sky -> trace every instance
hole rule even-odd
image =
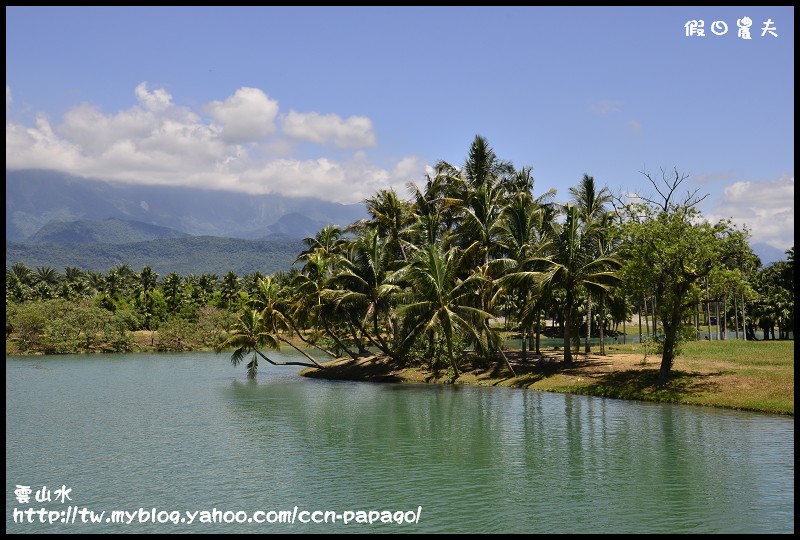
[[[6,169],[51,169],[78,176],[114,181],[317,197],[334,202],[356,203],[389,187],[405,197],[409,181],[420,185],[440,160],[462,167],[476,135],[486,138],[498,158],[533,170],[535,197],[555,188],[559,202],[567,202],[585,173],[615,195],[658,196],[647,175],[663,190],[662,177],[686,176],[676,194],[705,196],[698,207],[712,223],[724,218],[749,230],[751,243],[765,243],[783,251],[794,246],[794,7],[785,6],[717,7],[678,6],[670,7],[428,7],[424,6],[98,7],[6,6]],[[739,36],[741,23],[751,39]]]

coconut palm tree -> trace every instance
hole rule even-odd
[[[499,246],[506,255],[492,262],[495,273],[502,275],[498,280],[498,289],[492,303],[496,305],[498,296],[510,296],[516,309],[516,319],[521,328],[522,361],[526,361],[527,345],[527,330],[531,327],[539,312],[537,300],[541,298],[541,289],[536,289],[528,284],[506,279],[504,275],[511,275],[533,269],[528,267],[528,261],[540,259],[549,247],[551,239],[547,237],[544,219],[546,215],[544,201],[555,192],[551,191],[534,201],[530,192],[518,192],[514,199],[504,209],[495,231]]]
[[[370,342],[385,354],[397,360],[394,348],[397,338],[397,324],[392,312],[394,300],[400,290],[398,285],[388,281],[396,254],[390,239],[385,239],[377,230],[368,229],[352,241],[350,250],[340,258],[336,270],[329,280],[331,289],[330,298],[334,299],[345,312],[354,315],[353,323]]]
[[[465,336],[477,343],[480,339],[479,335],[483,330],[483,321],[492,315],[473,306],[475,294],[480,290],[480,273],[474,273],[462,280],[458,278],[459,257],[456,249],[442,253],[439,245],[429,244],[417,251],[408,266],[401,269],[393,276],[393,280],[399,281],[404,280],[410,284],[413,291],[405,304],[400,306],[398,313],[406,318],[404,327],[408,329],[404,342],[416,340],[420,335],[429,336],[431,344],[437,340],[444,342],[448,361],[452,370],[452,381],[459,376],[459,360],[453,347]]]
[[[152,329],[151,325],[152,309],[152,301],[151,296],[157,285],[158,274],[154,272],[151,267],[146,265],[139,274],[140,297],[144,313],[146,329],[151,330],[151,341],[152,339]]]
[[[409,227],[414,221],[413,207],[410,202],[398,198],[397,193],[392,189],[383,189],[373,196],[363,200],[371,219],[357,221],[351,228],[357,230],[365,227],[376,230],[378,234],[386,239],[389,249],[393,251],[396,259],[406,261]]]
[[[293,327],[288,310],[287,303],[282,293],[281,287],[277,281],[273,280],[271,276],[267,276],[260,279],[251,298],[251,306],[260,313],[266,326],[279,341],[290,346],[310,360],[315,366],[322,367],[311,355],[298,347],[283,335]],[[329,352],[321,349],[329,354]]]
[[[358,354],[349,349],[341,338],[337,329],[342,323],[342,313],[337,313],[337,306],[334,298],[335,294],[329,287],[329,282],[336,257],[330,257],[321,250],[312,250],[304,255],[305,263],[300,273],[296,274],[291,280],[292,299],[291,318],[300,328],[315,328],[320,330],[335,342],[338,348],[346,353],[354,359],[358,359]]]
[[[271,332],[262,314],[257,309],[245,309],[234,325],[229,336],[220,344],[215,347],[215,351],[219,353],[229,348],[234,348],[230,359],[233,366],[237,366],[251,353],[252,357],[247,366],[247,377],[255,380],[258,370],[258,361],[259,357],[273,365],[292,365],[321,368],[318,364],[291,361],[283,362],[277,362],[272,360],[264,354],[263,350],[279,350],[280,342],[273,332]]]
[[[595,234],[599,237],[606,236],[600,221],[607,212],[606,205],[611,202],[611,195],[605,186],[598,191],[593,177],[585,174],[577,187],[570,187],[570,192],[579,211],[581,224],[586,230],[584,234]],[[590,292],[587,296],[586,320],[587,324],[585,343],[585,354],[591,353],[590,341],[591,337],[592,307],[592,296]],[[588,249],[596,248],[597,244],[590,242],[586,244]]]
[[[547,286],[562,288],[565,292],[565,302],[563,307],[564,323],[564,363],[572,363],[571,345],[570,341],[576,296],[579,287],[586,287],[590,292],[609,291],[619,280],[616,272],[621,266],[620,262],[611,255],[598,256],[593,244],[594,236],[592,231],[581,226],[581,216],[579,208],[573,205],[567,205],[564,210],[566,217],[564,224],[556,224],[556,235],[553,254],[547,262],[547,268],[541,276],[541,283]]]

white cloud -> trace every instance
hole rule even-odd
[[[30,128],[8,122],[6,124],[6,169],[32,168],[53,169],[67,171],[79,169],[84,165],[79,148],[74,144],[58,137],[54,132],[47,118],[39,114],[36,119],[36,127]]]
[[[765,243],[784,251],[794,245],[794,175],[785,174],[778,179],[763,181],[735,182],[724,189],[723,200],[706,216],[712,223],[722,219],[730,219],[736,224],[747,227],[750,231],[752,243]]]
[[[642,127],[640,122],[639,122],[634,119],[629,119],[626,123],[628,127],[632,129],[633,131],[637,133],[641,132]]]
[[[358,202],[374,194],[381,189],[393,188],[399,193],[403,191],[407,182],[416,180],[424,174],[426,165],[421,158],[404,158],[388,171],[371,163],[363,153],[357,152],[349,161],[337,162],[327,158],[308,160],[279,159],[271,161],[258,168],[252,168],[243,173],[241,180],[247,191],[253,193],[268,193],[273,191],[292,196],[316,197],[335,202]]]
[[[223,102],[214,101],[206,106],[206,110],[211,117],[222,125],[221,132],[222,138],[229,142],[256,142],[275,132],[275,120],[279,109],[278,102],[269,98],[262,90],[255,88],[242,87]]]
[[[279,105],[259,89],[241,88],[225,101],[213,101],[205,109],[214,120],[205,119],[190,109],[175,104],[171,95],[162,89],[149,90],[144,82],[134,90],[138,101],[129,108],[109,115],[91,104],[80,104],[67,111],[58,125],[40,114],[32,127],[6,120],[6,165],[8,169],[43,168],[91,178],[157,185],[187,186],[261,194],[275,192],[288,195],[320,197],[339,202],[358,202],[381,189],[392,187],[399,191],[410,181],[420,181],[424,176],[426,163],[419,157],[398,158],[379,167],[362,150],[342,161],[321,152],[299,160],[295,155],[298,138],[345,147],[375,145],[371,121],[365,117],[351,117],[344,121],[336,114],[294,114],[296,138],[283,137],[274,131]],[[12,91],[7,84],[7,102]],[[304,152],[314,152],[305,145]]]
[[[171,104],[172,96],[163,89],[157,89],[152,92],[147,92],[147,83],[142,81],[135,89],[135,94],[142,105],[147,109],[154,112],[159,112],[168,108]]]
[[[282,125],[284,133],[291,137],[310,141],[319,144],[326,144],[331,142],[340,148],[361,148],[375,146],[376,142],[371,120],[367,117],[361,116],[352,116],[345,120],[335,114],[322,115],[316,112],[306,113],[301,113],[291,110],[283,119]]]

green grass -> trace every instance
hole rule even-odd
[[[650,353],[640,370],[629,370],[607,374],[578,384],[570,380],[567,385],[555,384],[549,389],[557,391],[571,391],[577,393],[631,399],[724,407],[790,415],[794,414],[794,341],[706,341],[685,342],[680,355],[675,360],[670,381],[661,388],[657,383],[661,357]],[[644,360],[644,347],[639,344],[608,347],[608,353],[641,353]]]

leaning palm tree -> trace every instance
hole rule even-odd
[[[230,334],[224,341],[214,348],[217,353],[229,348],[233,347],[234,351],[231,355],[231,363],[236,367],[252,352],[252,358],[247,365],[247,377],[254,380],[257,375],[259,357],[273,365],[293,365],[317,368],[322,368],[317,364],[311,364],[304,362],[289,361],[285,362],[276,362],[267,357],[261,350],[279,350],[280,346],[279,340],[269,329],[264,318],[257,309],[246,309],[235,323]]]
[[[322,367],[313,357],[284,336],[293,326],[286,301],[282,293],[281,287],[277,281],[273,280],[271,276],[267,276],[258,280],[251,301],[252,307],[259,311],[267,328],[279,341],[288,345],[307,358],[318,367]],[[333,356],[329,351],[317,346],[322,351]],[[302,338],[302,334],[298,333]]]

